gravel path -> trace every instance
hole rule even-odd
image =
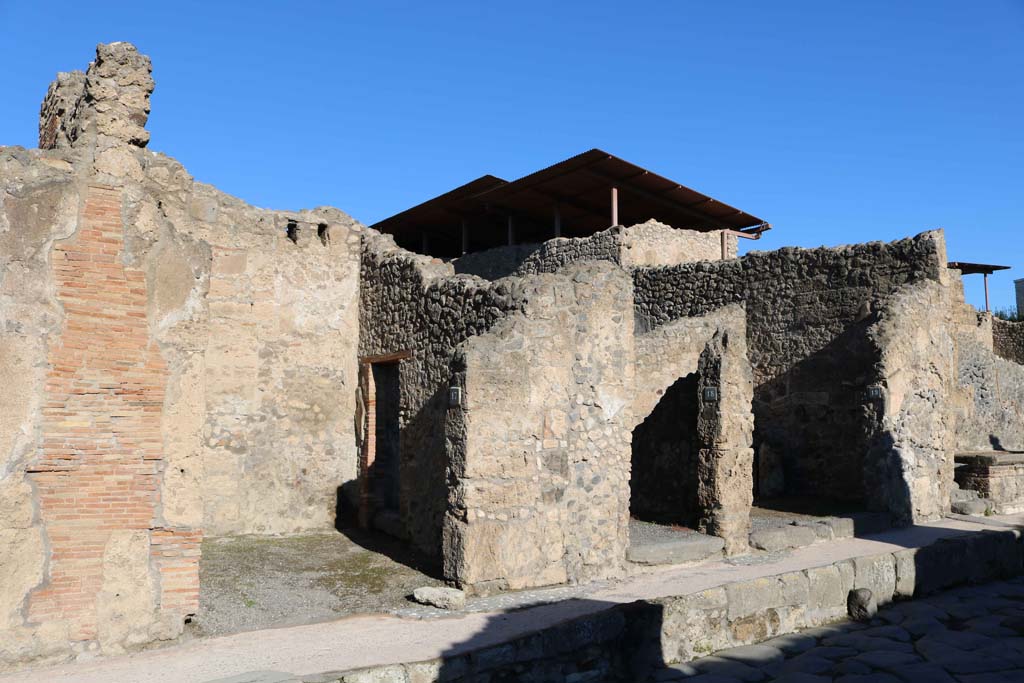
[[[1004,582],[954,590],[931,597],[884,607],[870,624],[846,623],[812,629],[770,640],[760,644],[721,651],[702,659],[666,668],[649,677],[648,682],[725,683],[772,681],[784,683],[1024,683],[1024,578]]]

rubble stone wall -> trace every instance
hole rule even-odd
[[[502,277],[556,272],[568,264],[580,261],[605,260],[627,267],[670,265],[706,260],[718,260],[722,258],[720,231],[704,232],[674,228],[652,220],[645,223],[627,227],[616,226],[584,238],[556,238],[540,244],[521,244],[470,253],[452,261],[456,273],[471,274],[493,281]],[[738,237],[726,235],[727,258],[736,258]]]
[[[490,283],[472,276],[454,276],[450,265],[399,249],[390,237],[367,233],[363,249],[360,296],[359,355],[363,357],[411,351],[411,356],[399,365],[400,421],[400,455],[399,532],[428,556],[436,557],[440,554],[448,488],[449,449],[459,445],[446,443],[444,427],[448,408],[448,387],[454,371],[452,364],[457,347],[468,338],[482,333],[522,304],[505,283]]]
[[[1024,322],[1013,322],[1002,320],[998,318],[992,318],[993,345],[995,353],[1001,357],[1024,366]]]
[[[968,338],[958,346],[959,381],[968,392],[969,405],[958,426],[957,433],[957,451],[1024,450],[1024,366],[997,356],[985,344]]]
[[[703,314],[729,304],[745,302],[747,347],[754,373],[757,448],[773,451],[782,460],[786,492],[856,500],[864,498],[863,461],[867,436],[864,395],[877,354],[865,335],[873,312],[898,288],[906,283],[938,278],[945,257],[940,233],[926,233],[890,244],[874,243],[836,248],[803,249],[787,248],[767,253],[755,252],[733,261],[704,262],[634,270],[636,309],[639,330],[655,329],[677,319]]]
[[[698,418],[693,427],[693,458],[688,473],[693,478],[683,482],[685,500],[693,506],[697,528],[725,539],[727,552],[731,554],[747,549],[752,487],[753,382],[746,344],[746,313],[742,305],[730,305],[701,316],[672,321],[636,337],[636,370],[630,429],[634,429],[656,410],[661,400],[681,377],[696,375],[695,399],[700,407]],[[716,402],[704,402],[701,397],[703,387],[715,387],[719,397]]]
[[[935,520],[948,512],[953,476],[958,417],[963,411],[964,395],[959,386],[957,350],[960,330],[973,326],[976,317],[970,307],[964,304],[959,278],[948,270],[940,281],[927,280],[905,286],[886,302],[867,334],[878,350],[876,373],[872,383],[882,389],[881,397],[867,401],[868,415],[874,415],[877,432],[872,436],[865,464],[865,485],[873,494],[869,502],[873,508],[890,511],[897,520],[907,524]]]
[[[578,263],[558,273],[513,280],[524,310],[467,342],[463,348],[466,400],[464,411],[465,447],[450,463],[454,480],[445,531],[446,575],[479,591],[581,581],[621,575],[626,550],[629,497],[630,432],[628,426],[633,384],[633,328],[631,283],[627,273],[609,263]]]

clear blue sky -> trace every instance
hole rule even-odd
[[[775,225],[759,248],[893,239],[944,226],[951,259],[1009,264],[1014,270],[991,279],[994,306],[1012,307],[1012,279],[1024,277],[1024,0],[815,1],[487,2],[119,2],[0,0],[0,143],[35,146],[38,105],[56,71],[85,68],[98,41],[128,40],[152,57],[157,88],[152,101],[151,148],[180,159],[194,176],[260,206],[290,209],[332,204],[368,224],[487,172],[511,179],[597,146],[758,215]],[[981,305],[980,277],[968,278],[968,300]]]

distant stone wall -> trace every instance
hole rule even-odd
[[[652,220],[632,227],[613,227],[585,238],[556,238],[540,244],[515,245],[466,254],[451,262],[457,273],[477,275],[491,281],[503,277],[555,272],[569,264],[581,261],[603,260],[629,267],[668,265],[706,260],[722,260],[720,231],[704,232],[673,228]],[[728,258],[736,258],[738,238],[727,234],[726,241]]]
[[[437,558],[441,552],[444,517],[448,502],[450,449],[461,447],[445,439],[444,425],[448,408],[448,387],[454,372],[452,364],[457,347],[467,339],[482,333],[523,304],[506,283],[490,283],[472,276],[454,276],[448,264],[399,249],[390,237],[367,233],[364,241],[360,293],[359,355],[363,357],[405,352],[412,355],[399,366],[400,404],[400,527],[396,529],[424,554]]]
[[[969,392],[970,405],[958,428],[957,447],[959,451],[1024,450],[1024,366],[997,356],[982,343],[965,339],[958,347],[959,381]]]
[[[1010,322],[997,318],[993,318],[992,322],[993,344],[994,352],[1002,358],[1024,365],[1024,322]]]
[[[636,310],[640,329],[653,329],[675,320],[705,313],[730,304],[746,302],[747,347],[754,373],[756,430],[755,443],[782,459],[787,493],[857,500],[864,498],[863,459],[867,446],[864,391],[871,377],[877,353],[865,336],[873,314],[891,294],[904,284],[938,278],[944,259],[944,247],[940,233],[928,233],[889,244],[875,243],[829,249],[786,248],[768,253],[754,252],[736,260],[693,263],[660,268],[639,268],[634,271]]]

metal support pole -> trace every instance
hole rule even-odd
[[[515,244],[514,235],[514,219],[512,215],[509,215],[507,219],[507,242],[510,247]]]
[[[985,311],[990,312],[989,292],[988,281],[988,273],[983,273],[984,284],[985,296]]]
[[[429,237],[426,232],[421,235],[421,253],[425,254],[429,254]]]
[[[554,237],[561,237],[562,233],[562,229],[560,207],[556,205],[554,211]]]
[[[467,221],[463,218],[461,225],[461,254],[464,255],[468,252],[469,248],[469,237]]]
[[[616,226],[619,224],[618,209],[618,192],[616,187],[611,187],[611,216],[612,226]]]
[[[727,232],[723,230],[720,232],[721,240],[721,259],[725,261],[728,257],[728,241]]]

